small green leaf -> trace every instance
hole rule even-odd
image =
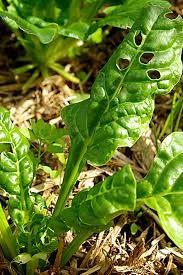
[[[152,165],[149,172],[145,178],[137,184],[137,189],[138,199],[142,202],[144,202],[150,207],[157,211],[163,228],[167,234],[172,240],[176,245],[183,249],[183,209],[182,205],[183,197],[183,132],[175,132],[170,135],[164,140]]]
[[[103,29],[99,28],[91,35],[91,40],[95,43],[101,43],[102,41],[102,37],[103,39],[102,34],[102,30]]]
[[[46,149],[46,151],[54,154],[59,153],[63,153],[63,146],[61,144],[57,143],[52,143],[54,144],[49,144]]]
[[[56,126],[45,122],[41,119],[36,122],[32,122],[31,127],[32,125],[32,130],[30,130],[33,134],[34,135],[34,139],[37,139],[47,144],[54,142],[58,140],[65,135],[66,135],[66,131],[64,129],[56,128]]]
[[[56,178],[59,174],[59,171],[57,170],[53,170],[48,166],[43,165],[39,165],[38,168],[39,169],[40,169],[47,173],[50,177],[52,179]]]
[[[138,230],[138,225],[137,225],[134,223],[132,223],[130,227],[130,230],[132,235],[136,235],[136,234]]]
[[[29,262],[30,260],[31,262],[31,258],[32,258],[30,254],[28,253],[23,253],[21,254],[20,254],[13,259],[14,262],[21,264],[25,264]]]
[[[47,210],[46,202],[45,201],[41,195],[36,193],[31,193],[31,198],[32,202],[36,208],[37,211],[34,211],[38,213],[38,214],[42,214],[42,210],[45,213]]]

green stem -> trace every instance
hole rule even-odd
[[[41,76],[42,74],[43,79],[47,79],[49,76],[48,68],[45,66],[40,66]]]
[[[1,203],[0,204],[0,220],[1,218],[0,227],[0,244],[3,250],[3,252],[5,256],[8,260],[12,261],[12,260],[18,253],[17,254],[17,249],[16,242],[9,225],[7,221],[6,217],[2,208]]]
[[[22,66],[15,69],[12,71],[16,74],[21,74],[26,72],[35,68],[36,65],[34,64],[29,64]]]
[[[66,265],[66,264],[72,256],[78,249],[81,244],[90,237],[93,233],[92,231],[87,231],[83,232],[83,230],[81,233],[77,235],[74,239],[66,248],[63,252],[63,254],[61,260],[61,265],[62,267]]]
[[[182,106],[178,115],[178,116],[174,130],[174,131],[178,131],[179,126],[181,119],[183,108],[183,104]]]
[[[62,214],[63,211],[68,198],[71,191],[85,162],[84,156],[87,150],[87,148],[89,140],[88,141],[81,145],[77,153],[71,148],[75,148],[76,147],[71,145],[68,161],[66,166],[65,173],[63,181],[59,195],[53,214],[54,217],[57,217]],[[75,156],[74,161],[73,160],[73,156]]]
[[[72,82],[77,84],[80,83],[80,80],[74,76],[70,73],[66,72],[62,66],[60,64],[56,63],[52,63],[48,65],[49,67],[50,68],[58,73],[66,79]]]
[[[26,80],[26,82],[23,86],[22,88],[24,93],[29,89],[39,75],[39,70],[37,69],[36,68],[32,75],[28,80],[27,82]]]

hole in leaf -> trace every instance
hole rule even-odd
[[[129,60],[127,59],[119,58],[117,61],[116,66],[117,64],[118,69],[122,70],[127,68],[129,65]]]
[[[135,37],[135,44],[138,46],[140,46],[142,42],[142,35],[140,31]]]
[[[177,18],[178,16],[178,14],[174,11],[169,13],[168,13],[165,15],[167,18],[172,20]]]
[[[161,76],[159,71],[157,70],[149,70],[147,73],[150,78],[153,79],[160,79]]]
[[[143,53],[140,58],[140,62],[144,64],[148,64],[154,56],[154,54],[152,53]]]

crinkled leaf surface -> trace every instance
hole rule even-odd
[[[106,8],[104,12],[107,16],[103,19],[102,19],[97,23],[98,27],[102,26],[107,25],[113,26],[121,28],[131,28],[134,22],[138,17],[143,7],[149,4],[160,6],[168,8],[170,7],[170,3],[168,1],[164,0],[138,0],[138,3],[133,0],[125,0],[127,1],[123,1],[123,4],[110,7]]]
[[[33,166],[30,158],[28,154],[29,148],[29,144],[27,140],[21,133],[15,125],[11,122],[9,112],[0,107],[0,144],[10,144],[9,151],[5,151],[1,152],[0,159],[0,187],[10,194],[9,201],[9,211],[11,216],[16,224],[21,224],[26,222],[26,212],[30,205],[29,197],[28,192],[28,188],[31,183],[33,179]]]
[[[148,6],[142,11],[142,15],[136,21],[131,30],[124,40],[114,53],[107,63],[99,73],[92,87],[91,95],[90,99],[69,106],[63,109],[62,115],[68,127],[72,142],[68,167],[69,172],[78,162],[78,156],[84,154],[88,162],[95,165],[103,165],[109,160],[118,146],[132,146],[148,126],[152,115],[155,94],[164,94],[170,91],[174,85],[178,82],[182,70],[181,57],[181,44],[179,40],[179,33],[182,28],[182,19],[179,17],[173,20],[171,20],[165,16],[170,11],[166,9],[154,6]],[[151,53],[151,60],[146,63],[142,58],[147,56]]]
[[[167,234],[174,242],[178,246],[183,250],[183,132],[175,132],[170,135],[165,139],[160,148],[157,156],[154,160],[153,164],[148,174],[137,186],[137,191],[138,199],[142,200],[149,206],[157,211],[163,228]]]
[[[66,208],[63,213],[62,218],[67,225],[72,228],[78,233],[81,233],[82,230],[93,230],[93,232],[97,232],[108,226],[113,219],[124,211],[130,211],[134,210],[136,198],[136,182],[130,167],[126,165],[122,170],[116,173],[112,176],[107,178],[104,182],[99,183],[89,190],[84,190],[78,193],[73,200],[71,208]]]

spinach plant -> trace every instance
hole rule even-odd
[[[6,110],[0,108],[0,136],[1,150],[0,173],[0,186],[9,194],[8,207],[9,214],[14,224],[14,230],[11,229],[0,206],[1,223],[0,228],[0,244],[7,259],[12,260],[17,264],[16,268],[20,274],[34,274],[34,270],[38,268],[44,268],[43,263],[58,246],[58,236],[71,229],[76,234],[74,239],[64,250],[60,264],[64,266],[82,242],[95,232],[99,232],[111,226],[114,218],[126,211],[133,211],[138,206],[145,204],[153,209],[158,213],[163,229],[176,245],[183,249],[183,220],[182,216],[183,174],[183,133],[176,132],[167,137],[162,144],[149,172],[143,180],[137,182],[130,167],[126,166],[112,176],[97,184],[93,188],[79,192],[72,201],[71,207],[65,207],[68,197],[86,161],[91,164],[98,165],[103,165],[110,159],[118,146],[132,146],[149,125],[154,108],[154,98],[156,94],[162,95],[170,91],[179,80],[182,70],[181,56],[183,23],[180,17],[172,18],[172,13],[165,7],[150,5],[143,8],[142,12],[136,20],[128,34],[98,75],[93,85],[90,98],[81,102],[66,107],[62,110],[61,115],[66,123],[71,140],[71,145],[64,176],[59,195],[53,214],[50,215],[43,198],[30,192],[30,186],[35,173],[29,147],[29,141],[11,121],[9,114]],[[42,131],[34,125],[32,133],[42,139]],[[19,263],[27,264],[20,269]]]
[[[7,0],[5,5],[1,0],[0,5],[0,15],[15,33],[18,40],[25,49],[27,54],[23,60],[27,64],[15,69],[15,73],[22,73],[31,70],[32,72],[32,76],[23,87],[26,90],[39,75],[41,73],[44,78],[48,77],[50,71],[54,71],[60,74],[65,78],[75,83],[79,83],[79,79],[65,71],[62,65],[57,61],[69,55],[76,46],[78,39],[85,41],[94,34],[97,30],[105,25],[114,25],[123,28],[131,27],[144,5],[148,3],[158,4],[165,7],[169,6],[168,2],[164,0],[150,0],[141,0],[137,7],[131,0],[123,1],[99,0],[101,1],[77,0],[70,0],[64,1],[52,0],[48,1],[44,0],[33,0],[29,1],[25,0]],[[119,4],[113,8],[119,10],[123,9],[123,13],[118,15],[116,19],[111,20],[112,15],[110,14],[104,19],[99,19],[95,20],[94,18],[101,7],[106,3],[112,5]],[[130,10],[130,16],[128,10]],[[120,24],[116,24],[120,21]]]
[[[57,72],[67,79],[75,83],[79,83],[79,80],[71,74],[67,73],[57,61],[62,58],[68,55],[76,44],[78,39],[84,40],[87,39],[90,25],[92,19],[103,4],[105,0],[95,1],[82,0],[62,1],[52,0],[48,1],[42,0],[33,0],[29,1],[25,0],[8,0],[6,6],[0,1],[0,15],[15,33],[18,39],[27,52],[25,59],[28,63],[25,65],[15,70],[16,73],[20,73],[33,70],[32,78],[28,81],[27,85],[30,85],[38,76],[41,73],[44,78],[48,77],[50,70]]]

